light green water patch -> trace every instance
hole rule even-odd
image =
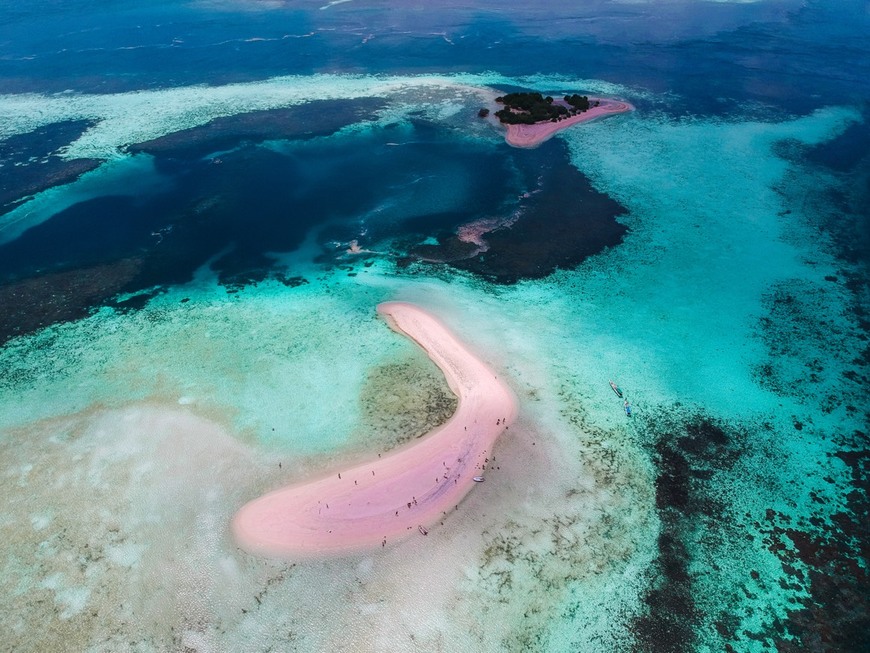
[[[643,368],[647,379],[657,378],[656,386],[644,388],[659,398],[688,395],[720,414],[749,408],[746,401],[763,401],[759,408],[769,408],[772,400],[757,393],[743,394],[750,361],[760,358],[757,343],[746,335],[762,310],[762,296],[773,283],[786,278],[818,278],[818,272],[804,266],[801,252],[782,240],[781,213],[787,209],[777,188],[790,166],[773,152],[774,145],[785,138],[811,143],[833,137],[857,116],[852,110],[833,108],[799,120],[775,124],[688,121],[676,123],[634,115],[565,132],[575,166],[630,210],[625,222],[632,230],[623,245],[579,276],[564,275],[572,297],[578,298],[575,312],[580,320],[606,310],[608,321],[590,319],[593,337],[603,339],[613,367]],[[632,378],[623,376],[623,383],[632,384]]]
[[[116,406],[150,397],[222,414],[241,436],[277,450],[299,453],[329,452],[346,446],[360,419],[359,396],[373,366],[395,364],[398,358],[409,371],[413,355],[417,365],[431,365],[423,353],[416,354],[414,345],[394,335],[373,310],[383,295],[359,290],[351,293],[339,286],[313,279],[311,284],[289,289],[279,284],[265,284],[230,297],[213,286],[203,291],[192,287],[178,289],[152,301],[144,310],[122,316],[107,308],[81,322],[56,326],[32,337],[18,339],[0,351],[6,371],[2,384],[3,427],[81,410],[95,403]]]
[[[357,427],[364,435],[359,438],[364,439],[369,450],[388,451],[422,436],[451,417],[457,408],[458,400],[445,385],[444,376],[432,365],[421,365],[418,356],[408,355],[373,367],[368,373],[359,398],[361,419]]]

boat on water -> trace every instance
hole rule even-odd
[[[627,416],[630,417],[632,414],[632,410],[630,405],[627,399],[624,402],[624,409]]]
[[[472,478],[474,482],[482,482],[485,480],[483,476],[476,476]]]
[[[428,531],[424,526],[420,525],[418,525],[419,532],[423,535],[425,536],[428,535]]]
[[[610,380],[609,382],[610,386],[615,393],[619,398],[623,398],[623,394],[621,390],[618,386],[614,381]]]

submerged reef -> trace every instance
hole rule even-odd
[[[786,587],[805,588],[809,594],[798,598],[783,623],[776,624],[772,634],[777,650],[786,653],[802,651],[817,651],[821,653],[858,652],[870,650],[870,574],[867,567],[870,554],[870,450],[867,446],[867,433],[857,430],[849,439],[854,447],[832,454],[847,466],[850,476],[851,491],[847,492],[841,508],[825,519],[814,516],[795,520],[780,512],[768,510],[763,527],[768,532],[764,542],[778,558],[787,577],[780,582]],[[815,492],[811,500],[818,505],[827,504],[830,500]]]
[[[820,472],[808,479],[798,479],[779,460],[787,445],[794,447],[801,441],[781,432],[770,422],[733,425],[676,405],[647,420],[642,427],[656,466],[656,506],[661,522],[657,559],[651,570],[645,601],[648,610],[634,621],[633,630],[640,650],[656,653],[676,653],[710,645],[732,653],[744,650],[751,640],[780,651],[867,651],[870,578],[865,565],[868,553],[868,473],[870,466],[865,433],[857,432],[843,441],[844,449],[831,454],[828,463],[834,470],[842,460],[850,473],[838,479],[833,472]],[[838,494],[846,498],[841,507],[836,506]],[[802,435],[803,426],[794,426],[794,433]],[[798,499],[806,492],[810,502]]]
[[[224,150],[231,150],[246,142],[258,142],[281,139],[305,139],[332,134],[346,125],[374,120],[376,111],[384,107],[384,100],[375,98],[356,98],[352,100],[313,101],[293,107],[254,111],[216,118],[203,125],[170,133],[155,139],[131,145],[126,148],[130,153],[145,153],[170,158],[189,158],[206,156]]]
[[[0,141],[0,166],[3,170],[0,180],[0,215],[7,213],[28,197],[43,190],[73,181],[83,174],[98,167],[102,162],[97,159],[82,158],[66,159],[60,157],[61,149],[93,125],[91,120],[72,120],[42,126],[26,134],[11,136]]]
[[[767,314],[759,319],[758,335],[767,350],[767,356],[756,368],[757,382],[779,394],[796,397],[811,397],[820,404],[824,413],[830,413],[845,405],[846,412],[854,416],[859,410],[857,403],[850,398],[859,394],[868,381],[866,368],[870,357],[870,348],[865,344],[862,351],[855,351],[854,343],[862,341],[860,330],[861,309],[856,303],[851,306],[851,313],[839,310],[843,290],[835,278],[819,283],[795,280],[783,281],[771,288],[763,299]]]
[[[698,529],[713,528],[723,516],[723,508],[712,489],[712,479],[717,472],[733,467],[746,436],[733,431],[699,413],[679,421],[661,420],[650,426],[654,433],[654,459],[657,467],[656,488],[656,506],[661,522],[661,529],[658,539],[658,556],[650,575],[650,585],[645,597],[647,613],[638,617],[633,626],[640,649],[652,653],[677,653],[690,650],[696,645],[699,626],[713,615],[706,615],[696,601],[696,593],[700,591],[693,579],[692,568],[714,566],[715,562],[696,548]]]
[[[445,263],[453,268],[473,273],[495,283],[512,284],[525,279],[538,279],[548,276],[558,269],[572,269],[588,258],[620,243],[629,229],[616,219],[627,211],[619,203],[593,187],[588,179],[574,167],[565,163],[566,153],[564,144],[553,142],[536,150],[522,152],[522,163],[538,173],[532,191],[524,193],[513,207],[506,207],[506,216],[494,219],[492,230],[482,234],[483,246],[468,242],[456,233],[439,233],[438,244],[415,245],[409,252],[412,258],[401,260],[405,265],[415,258],[432,263]]]
[[[416,358],[409,355],[408,357],[383,363],[372,368],[367,375],[359,400],[362,424],[360,428],[367,433],[367,440],[378,443],[377,448],[387,451],[421,437],[431,430],[447,421],[456,411],[458,400],[445,384],[444,379],[431,365],[420,365]]]
[[[12,338],[34,332],[50,325],[85,318],[96,307],[110,300],[133,280],[141,270],[142,262],[140,258],[125,258],[109,264],[90,266],[77,269],[34,276],[20,281],[0,285],[0,304],[5,308],[0,313],[0,347]]]
[[[271,278],[293,288],[307,281],[276,262],[267,252],[293,250],[303,239],[307,229],[322,217],[309,211],[300,211],[291,222],[281,218],[298,199],[299,192],[285,181],[299,167],[290,159],[257,144],[270,139],[303,138],[332,133],[348,124],[371,118],[381,101],[363,99],[359,101],[315,102],[298,107],[252,112],[214,120],[203,126],[181,131],[127,148],[138,157],[153,156],[157,169],[175,176],[177,187],[150,196],[133,196],[125,189],[106,189],[106,195],[78,201],[0,247],[0,302],[10,308],[0,316],[0,344],[52,324],[83,318],[104,305],[126,310],[138,308],[169,285],[191,281],[196,270],[209,262],[219,281],[230,293]],[[41,167],[17,166],[3,180],[15,193],[0,196],[0,202],[65,182],[101,164],[95,160],[75,159],[65,163],[52,154]],[[56,148],[81,134],[91,123],[77,121],[43,127],[35,132],[5,140],[0,159],[20,158],[33,149]],[[20,176],[32,169],[38,171],[39,184],[28,184]],[[219,158],[205,156],[226,149]],[[123,293],[134,297],[117,300]]]

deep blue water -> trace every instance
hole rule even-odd
[[[863,2],[813,3],[697,3],[656,6],[601,3],[582,8],[559,2],[545,10],[525,7],[502,12],[496,2],[382,11],[388,3],[347,3],[322,10],[323,2],[285,3],[273,10],[258,9],[257,2],[220,2],[208,7],[168,1],[144,6],[137,2],[114,2],[112,12],[100,12],[88,1],[70,3],[41,2],[25,7],[4,7],[0,30],[0,90],[8,92],[79,92],[98,93],[263,79],[275,75],[327,72],[399,73],[496,71],[517,76],[544,72],[597,79],[680,96],[678,102],[639,107],[681,116],[782,116],[802,114],[833,103],[863,104],[870,90],[870,68],[863,39],[868,16]],[[228,156],[220,173],[199,159],[214,151],[269,137],[268,129],[251,136],[243,128],[228,126],[224,142],[213,141],[157,156],[157,167],[177,185],[174,191],[156,198],[117,198],[109,187],[105,199],[70,208],[17,243],[5,246],[0,272],[7,279],[22,278],[34,270],[53,270],[100,262],[153,245],[153,232],[177,223],[178,217],[234,173],[250,182],[213,202],[211,209],[235,215],[231,206],[248,205],[267,225],[288,201],[293,207],[293,218],[282,217],[280,235],[269,228],[236,234],[232,220],[218,219],[214,231],[196,241],[183,273],[166,274],[166,279],[178,280],[226,246],[235,245],[249,260],[262,262],[263,246],[249,246],[256,233],[278,250],[296,247],[311,224],[370,210],[387,199],[399,181],[394,170],[415,169],[419,179],[435,178],[445,154],[427,133],[418,145],[367,159],[365,146],[352,145],[337,152],[277,156],[254,146]],[[85,161],[42,168],[36,162],[64,144],[47,138],[46,129],[11,139],[3,188],[7,211],[25,194],[75,177],[92,164]],[[837,169],[863,169],[869,127],[864,122],[816,154],[816,160]],[[523,187],[508,188],[506,172],[493,178],[481,174],[474,182],[479,191],[461,214],[465,219],[497,210],[508,194]],[[447,228],[461,221],[453,210],[431,212],[431,228]],[[506,161],[478,162],[468,153],[469,174]],[[273,194],[265,191],[278,178],[300,180]],[[76,230],[73,226],[82,210],[89,215],[90,229]],[[404,225],[424,233],[425,217]],[[122,227],[113,218],[119,211],[131,217]],[[101,233],[77,244],[74,235]],[[44,245],[64,232],[63,245]],[[88,123],[73,123],[67,129],[83,129]],[[341,127],[340,116],[325,131]]]
[[[123,185],[105,185],[105,196],[77,203],[0,248],[0,279],[18,281],[35,275],[109,263],[125,257],[140,256],[154,263],[126,290],[131,292],[155,285],[188,282],[196,269],[223,253],[213,266],[228,278],[241,274],[263,277],[269,253],[296,250],[312,226],[335,221],[329,236],[345,243],[356,238],[365,246],[403,230],[420,235],[450,229],[498,210],[507,199],[526,153],[471,146],[425,123],[417,123],[411,134],[387,130],[348,137],[338,141],[301,141],[275,150],[244,138],[220,135],[221,152],[204,153],[202,148],[177,147],[155,153],[155,175],[167,181],[153,195],[128,195]],[[461,145],[463,157],[454,156]]]
[[[274,11],[233,11],[259,4],[251,2],[214,2],[224,10],[209,12],[193,3],[114,2],[108,13],[85,1],[71,3],[37,2],[22,7],[4,6],[0,28],[0,90],[116,92],[122,90],[258,79],[276,75],[332,71],[389,72],[476,72],[494,70],[510,75],[561,73],[680,93],[689,103],[674,110],[703,114],[725,110],[715,98],[764,101],[798,112],[824,104],[824,95],[836,102],[865,100],[870,70],[866,55],[867,10],[862,0],[830,2],[676,3],[630,5],[600,1],[577,7],[567,2],[548,3],[548,7],[515,7],[494,2],[462,3],[382,11],[390,2],[348,3],[323,11],[321,2],[286,3]]]

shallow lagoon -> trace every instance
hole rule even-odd
[[[857,238],[842,238],[867,217],[854,183],[865,169],[859,157],[845,171],[824,164],[865,129],[861,112],[845,100],[797,115],[749,101],[719,114],[678,115],[675,95],[630,85],[553,75],[309,75],[235,84],[96,94],[4,96],[0,102],[5,137],[76,119],[94,122],[57,157],[107,159],[107,164],[0,216],[5,252],[5,289],[26,287],[15,308],[54,323],[10,338],[0,351],[3,621],[12,650],[430,650],[756,650],[808,646],[825,620],[839,619],[844,636],[867,615],[838,612],[836,594],[862,605],[861,454],[864,427],[866,263]],[[269,561],[242,554],[228,537],[228,520],[242,503],[269,489],[372,456],[425,432],[453,410],[449,392],[430,360],[378,320],[373,307],[388,299],[415,301],[432,312],[512,385],[520,401],[520,421],[500,440],[488,479],[431,533],[370,554],[325,561]],[[465,222],[522,211],[525,193],[536,193],[541,153],[586,176],[594,189],[626,209],[614,219],[629,229],[619,242],[542,278],[503,284],[442,264],[407,259],[415,246],[438,241]],[[493,87],[607,93],[633,102],[639,111],[566,131],[538,153],[509,150],[496,129],[475,116]],[[232,137],[217,148],[131,154],[125,147],[248,112],[303,106],[323,100],[347,103],[328,128],[319,119],[308,134]],[[74,320],[39,312],[52,295],[73,306]],[[635,410],[629,420],[607,384],[617,379]],[[346,255],[351,238],[371,253]],[[270,173],[280,193],[263,198]],[[90,231],[73,229],[83,219],[95,221]]]

